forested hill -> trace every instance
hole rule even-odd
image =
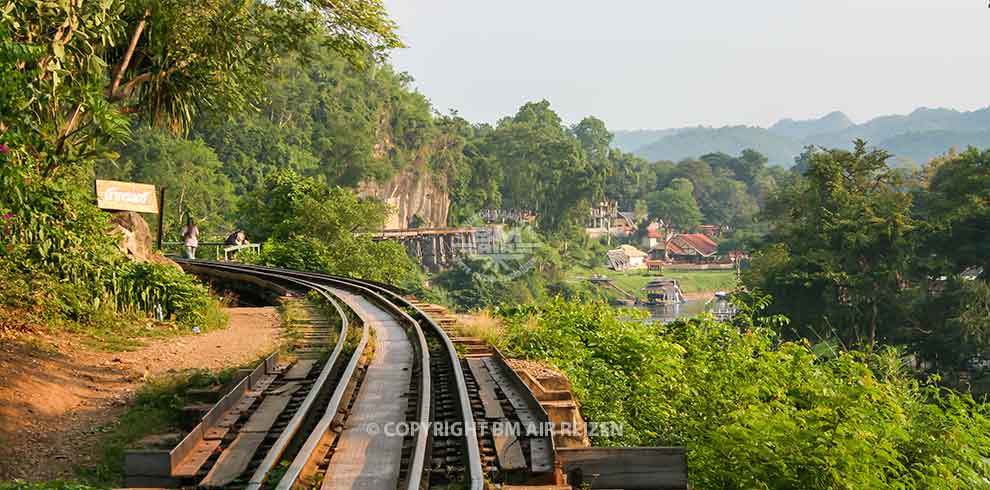
[[[358,67],[339,54],[313,42],[309,57],[289,56],[282,59],[265,82],[264,94],[252,103],[257,109],[228,114],[202,114],[194,120],[188,136],[144,126],[135,130],[128,142],[119,148],[120,160],[105,162],[96,169],[99,177],[157,183],[177,190],[171,205],[204,220],[210,230],[230,229],[238,222],[236,202],[262,185],[265,177],[282,168],[332,184],[357,189],[364,195],[375,196],[392,204],[395,210],[384,225],[388,227],[406,227],[414,216],[427,225],[444,226],[449,208],[449,182],[458,179],[459,146],[447,143],[448,136],[440,129],[427,98],[409,88],[410,76],[396,72],[387,64],[368,59],[364,68]],[[167,215],[173,230],[180,216],[175,213]]]
[[[633,151],[637,155],[652,161],[664,160],[677,161],[687,158],[695,158],[710,153],[737,154],[746,149],[754,149],[767,156],[772,164],[788,166],[795,156],[801,153],[803,145],[800,141],[773,133],[763,128],[742,126],[731,126],[720,128],[700,127],[680,130],[675,133]]]
[[[873,146],[887,150],[901,160],[909,160],[919,164],[945,153],[951,148],[963,149],[971,145],[983,148],[990,146],[990,108],[964,112],[948,109],[920,108],[907,115],[893,115],[877,117],[862,124],[855,124],[842,112],[834,112],[817,119],[799,121],[784,119],[768,128],[744,126],[730,126],[719,128],[704,127],[662,130],[616,131],[615,147],[651,160],[677,160],[699,156],[711,152],[737,153],[746,148],[753,148],[768,156],[771,164],[790,166],[806,145],[814,145],[830,148],[852,148],[852,141],[858,138],[865,139]]]

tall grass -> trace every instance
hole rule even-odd
[[[500,348],[505,348],[505,330],[501,320],[492,315],[488,310],[481,310],[469,315],[459,315],[455,329],[459,336],[480,338],[490,345]]]

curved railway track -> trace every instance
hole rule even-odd
[[[328,275],[221,262],[177,260],[186,270],[253,277],[291,289],[316,291],[337,311],[341,323],[337,341],[326,361],[315,361],[319,373],[302,396],[298,391],[269,433],[252,437],[263,439],[245,471],[229,484],[198,486],[224,486],[250,490],[306,488],[466,488],[481,490],[484,485],[482,460],[466,381],[451,339],[422,310],[383,284]],[[359,341],[348,357],[343,354],[351,328],[347,316],[359,319],[362,327]],[[286,383],[279,376],[265,392],[269,398]],[[374,348],[374,355],[366,355],[369,348]]]

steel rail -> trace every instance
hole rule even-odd
[[[276,490],[289,490],[299,478],[310,458],[317,448],[324,434],[331,429],[331,425],[338,412],[342,400],[369,339],[369,329],[366,324],[362,330],[362,337],[341,377],[341,380],[334,392],[323,415],[311,434],[309,435],[276,487]]]
[[[420,398],[417,410],[418,427],[428,427],[430,420],[431,397],[430,392],[432,385],[429,350],[424,334],[418,322],[410,316],[399,306],[382,296],[378,291],[398,296],[383,285],[358,281],[350,281],[331,276],[316,276],[303,272],[256,266],[209,262],[216,268],[241,271],[255,271],[259,273],[270,273],[275,272],[282,275],[308,278],[330,283],[341,289],[351,290],[372,300],[409,325],[415,334],[420,356],[420,371],[419,388]],[[417,433],[408,474],[408,490],[419,490],[425,465],[429,431],[420,429]],[[287,473],[276,487],[284,490],[292,487],[311,455],[300,451],[290,466],[296,468],[291,475]],[[325,432],[315,431],[307,439],[305,445],[312,453]],[[331,422],[336,410],[328,412]],[[256,486],[247,490],[259,490]],[[335,294],[330,289],[329,294]]]
[[[429,369],[429,353],[425,338],[416,321],[400,308],[369,288],[331,279],[319,279],[340,284],[339,289],[358,290],[365,296],[373,300],[410,325],[415,332],[420,353],[421,373],[419,406],[417,411],[420,427],[429,422],[431,379]],[[292,488],[326,431],[330,429],[330,423],[336,414],[336,409],[332,410],[328,407],[326,414],[320,425],[310,434],[299,453],[291,464],[289,470],[278,483],[275,490],[287,490]],[[421,480],[422,470],[425,464],[425,453],[428,431],[417,432],[416,448],[423,448],[414,452],[409,473],[408,489],[419,489]]]
[[[407,308],[414,311],[442,341],[453,368],[456,384],[467,454],[468,483],[470,490],[482,490],[485,482],[476,427],[465,380],[455,348],[446,333],[421,309],[384,284],[326,274],[241,264],[234,266],[222,263],[202,261],[193,261],[197,263],[206,263],[220,266],[235,267],[241,271],[256,271],[262,273],[276,273],[294,277],[340,284],[368,292],[384,304],[390,305],[416,327],[420,337],[423,335],[419,323],[409,316],[402,308]],[[413,455],[413,465],[410,469],[409,490],[418,489],[426,456],[428,431],[419,431]],[[429,362],[425,363],[422,372],[429,374]],[[421,401],[421,411],[424,403],[430,403],[425,395]],[[423,393],[428,394],[429,386],[428,379]]]
[[[275,468],[286,449],[310,412],[315,401],[338,361],[346,342],[349,331],[349,322],[345,313],[335,296],[325,286],[302,279],[290,277],[285,274],[243,268],[220,263],[208,263],[185,259],[176,259],[177,263],[210,269],[242,273],[249,272],[253,275],[260,275],[293,283],[318,292],[322,296],[333,306],[341,320],[340,332],[333,350],[316,381],[304,400],[249,480],[246,490],[259,490],[264,483],[269,473]],[[355,367],[368,340],[368,326],[362,328],[362,338],[336,388],[330,402],[335,412],[348,382],[353,375]]]

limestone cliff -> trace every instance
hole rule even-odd
[[[384,182],[364,182],[358,187],[361,195],[375,197],[386,202],[394,208],[383,227],[387,229],[409,228],[417,215],[421,221],[418,227],[445,227],[451,202],[445,183],[445,177],[431,173],[428,169],[421,166],[406,167],[396,175]]]
[[[414,149],[407,154],[409,161],[397,174],[384,181],[364,181],[358,187],[358,193],[363,196],[379,198],[392,206],[392,211],[384,224],[384,229],[404,229],[412,227],[429,228],[446,227],[451,201],[447,186],[447,177],[431,168],[430,162],[447,149],[445,137],[440,136]],[[374,158],[387,159],[390,152],[394,151],[396,147],[394,135],[389,127],[390,112],[386,110],[380,116],[376,132],[376,142],[372,151]]]

